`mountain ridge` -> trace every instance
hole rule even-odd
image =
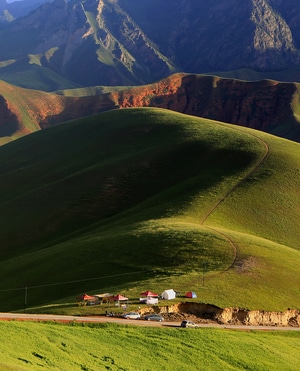
[[[56,0],[52,2],[43,4],[26,16],[15,20],[0,30],[0,45],[2,66],[0,70],[0,78],[8,82],[27,85],[25,77],[36,68],[40,69],[44,80],[48,80],[48,90],[56,90],[64,88],[64,81],[50,82],[48,75],[54,72],[75,85],[87,86],[94,85],[137,85],[151,83],[176,72],[195,73],[224,72],[248,68],[263,72],[278,71],[283,81],[300,81],[299,73],[290,69],[300,64],[300,35],[296,25],[300,18],[300,6],[298,2],[291,0],[289,8],[278,0],[246,0],[241,8],[239,0],[217,0],[213,3],[202,0],[195,3],[188,0],[178,0],[175,8],[158,0],[133,4],[128,0],[96,0],[76,1]],[[11,69],[21,70],[16,64],[22,62],[22,73],[18,80],[10,74]],[[42,79],[36,72],[35,79]],[[11,61],[10,68],[4,63]]]
[[[299,123],[295,117],[292,106],[298,94],[297,85],[290,83],[279,83],[275,81],[266,80],[254,83],[237,80],[226,79],[188,74],[176,74],[155,84],[139,87],[126,90],[111,94],[113,98],[120,107],[138,107],[149,106],[167,108],[175,111],[256,129],[300,141],[300,128]]]
[[[200,75],[178,73],[152,84],[134,87],[124,87],[114,88],[96,87],[85,89],[61,91],[56,94],[19,88],[3,82],[0,83],[1,109],[2,115],[0,119],[0,142],[4,143],[36,131],[67,121],[109,110],[118,108],[141,107],[153,107],[164,108],[183,113],[247,127],[263,131],[295,141],[300,142],[300,127],[299,122],[300,102],[299,87],[296,83],[280,83],[276,81],[266,80],[251,82]]]

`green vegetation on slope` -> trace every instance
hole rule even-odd
[[[89,86],[89,87],[73,89],[69,89],[59,90],[55,92],[55,93],[66,96],[75,97],[81,97],[99,95],[113,92],[117,91],[121,91],[129,88],[127,87],[129,86]]]
[[[206,329],[157,328],[134,326],[121,326],[109,324],[95,325],[82,325],[74,324],[68,325],[44,323],[1,322],[0,327],[0,337],[2,346],[0,352],[0,370],[38,370],[42,367],[47,370],[116,370],[191,370],[250,370],[254,371],[299,370],[300,362],[298,351],[300,332],[265,332]]]
[[[29,89],[41,90],[47,92],[54,91],[60,89],[75,89],[80,87],[79,85],[52,71],[46,67],[40,66],[36,64],[31,64],[26,60],[23,60],[13,63],[8,66],[2,66],[6,68],[0,68],[0,79],[17,86]]]
[[[300,160],[299,144],[286,141],[246,129],[158,109],[131,109],[115,111],[64,124],[20,139],[1,148],[0,217],[1,255],[0,270],[1,310],[22,309],[24,302],[24,288],[28,286],[28,304],[32,306],[71,299],[82,292],[123,292],[135,298],[146,288],[158,291],[171,287],[183,292],[192,289],[198,292],[200,300],[222,306],[237,305],[254,309],[282,310],[288,307],[300,307],[299,294],[299,274],[300,253],[298,249],[300,210],[299,206]],[[278,227],[284,212],[283,228]],[[205,286],[201,279],[205,273]]]
[[[299,66],[294,66],[283,70],[269,71],[258,71],[247,68],[240,69],[231,71],[217,71],[205,73],[208,75],[218,76],[220,77],[237,79],[247,81],[273,80],[283,82],[298,82],[298,79],[294,77],[299,74],[299,70],[300,70]]]

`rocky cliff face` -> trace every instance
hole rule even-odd
[[[281,15],[289,27],[292,33],[294,45],[299,49],[300,43],[300,31],[299,27],[300,15],[300,2],[297,0],[291,0],[287,1],[283,0],[270,0],[269,2],[272,7],[277,10],[277,13]]]
[[[117,108],[142,107],[156,107],[169,109],[183,113],[252,128],[300,142],[300,125],[294,114],[293,106],[299,99],[297,85],[293,83],[280,83],[273,81],[248,82],[236,80],[189,74],[175,74],[156,83],[122,90],[104,94],[81,97],[69,97],[17,88],[0,81],[0,137],[15,135],[19,136],[69,120],[78,118],[104,111]],[[30,120],[30,125],[26,125],[26,120]],[[17,100],[13,97],[19,96]]]
[[[258,67],[263,68],[276,68],[276,64],[278,63],[278,59],[271,60],[267,57],[272,51],[278,54],[278,58],[284,59],[284,56],[289,56],[289,59],[295,63],[298,59],[298,53],[294,44],[292,33],[290,28],[285,20],[271,6],[266,0],[253,0],[253,8],[251,14],[251,19],[255,26],[255,29],[253,41],[253,45],[256,56]]]
[[[144,29],[148,36],[154,40],[167,57],[175,56],[180,70],[187,72],[201,72],[232,70],[245,67],[261,70],[281,69],[298,63],[299,59],[298,40],[298,31],[294,24],[299,13],[299,3],[295,10],[289,9],[287,5],[280,1],[260,0],[247,0],[242,3],[237,0],[216,0],[212,2],[202,1],[192,2],[188,0],[180,0],[175,8],[166,5],[161,6],[159,18],[160,22],[155,22],[156,16],[150,7],[159,7],[159,0],[150,3],[137,5],[139,11],[133,10],[129,0],[120,0],[120,2],[129,13],[136,14],[136,20],[144,25]],[[148,15],[148,24],[144,22],[146,11]],[[148,26],[155,23],[155,27]]]
[[[296,121],[292,108],[293,100],[298,93],[296,85],[292,83],[280,83],[273,81],[247,82],[244,81],[188,74],[176,74],[155,84],[125,90],[119,93],[111,94],[111,98],[120,108],[149,106],[165,108],[184,113],[256,129],[286,137],[300,142],[300,124]]]
[[[294,309],[288,309],[283,312],[277,312],[257,310],[249,310],[235,307],[231,308],[221,308],[214,305],[190,302],[183,302],[181,303],[167,306],[144,308],[142,310],[142,316],[144,313],[155,312],[160,313],[170,320],[175,319],[182,319],[190,317],[196,322],[200,323],[215,322],[221,324],[242,325],[265,326],[300,327],[300,310]],[[177,317],[179,313],[181,317]]]

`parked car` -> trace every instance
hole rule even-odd
[[[187,320],[183,320],[181,323],[181,327],[188,328],[195,328],[200,327],[192,321]]]
[[[137,312],[129,312],[124,314],[123,313],[123,318],[130,319],[140,319],[140,314]]]
[[[158,314],[148,314],[150,315],[146,315],[144,318],[145,320],[152,321],[157,321],[161,322],[165,320],[164,319],[163,316],[162,316]]]

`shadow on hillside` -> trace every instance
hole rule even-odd
[[[0,137],[5,137],[13,135],[19,128],[19,121],[17,116],[13,113],[11,111],[8,106],[6,99],[1,95],[0,96],[0,110],[1,114],[0,121]]]
[[[115,109],[116,107],[115,103],[105,94],[100,96],[93,96],[74,98],[70,97],[66,100],[64,110],[57,114],[48,115],[44,120],[39,122],[39,126],[44,129],[53,125],[71,120],[75,120],[79,119],[111,110]]]

